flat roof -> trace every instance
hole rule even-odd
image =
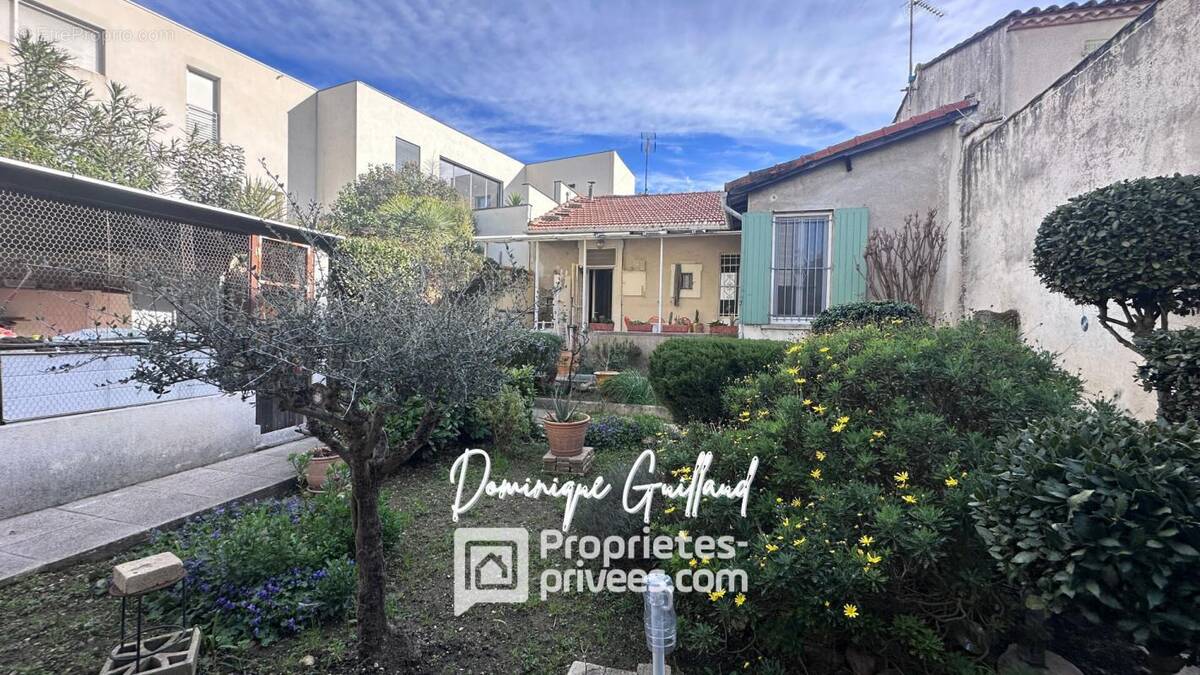
[[[273,220],[117,184],[81,175],[0,157],[0,189],[7,189],[54,200],[107,209],[113,209],[249,235],[262,235],[303,244],[315,244],[326,246],[340,240],[340,236]]]

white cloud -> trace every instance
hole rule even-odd
[[[743,141],[817,147],[890,122],[904,86],[907,51],[907,13],[901,0],[720,2],[611,0],[605,2],[495,3],[489,0],[412,0],[402,3],[379,0],[274,0],[256,3],[254,9],[221,0],[150,0],[191,26],[237,44],[254,44],[272,60],[289,63],[321,62],[338,79],[363,79],[418,105],[440,102],[431,113],[513,153],[526,150],[553,133],[568,139],[588,135],[632,137],[647,128],[664,135],[715,134]],[[918,16],[917,60],[927,59],[1020,6],[1012,0],[943,0],[946,17]]]

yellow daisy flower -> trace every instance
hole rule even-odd
[[[821,469],[817,468],[810,471],[810,477],[816,480],[820,480],[822,474]]]
[[[862,546],[870,546],[874,541],[873,537],[868,535],[864,535],[859,538],[858,543]]]
[[[843,607],[843,613],[845,617],[852,619],[859,617],[859,612],[857,606],[853,604],[845,604]]]
[[[735,596],[734,601],[735,605],[741,607],[746,601],[746,597],[743,593],[739,593]]]

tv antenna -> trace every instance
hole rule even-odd
[[[644,167],[643,194],[648,194],[648,169],[650,154],[656,150],[656,132],[641,132],[641,150],[644,155]]]
[[[925,0],[906,0],[909,16],[909,36],[908,59],[908,78],[906,90],[911,89],[915,76],[913,57],[914,34],[915,10],[919,8],[939,18],[945,17],[945,13]]]

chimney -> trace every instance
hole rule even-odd
[[[588,197],[591,198],[593,197],[593,189],[595,181],[593,180],[589,180],[588,183]]]

